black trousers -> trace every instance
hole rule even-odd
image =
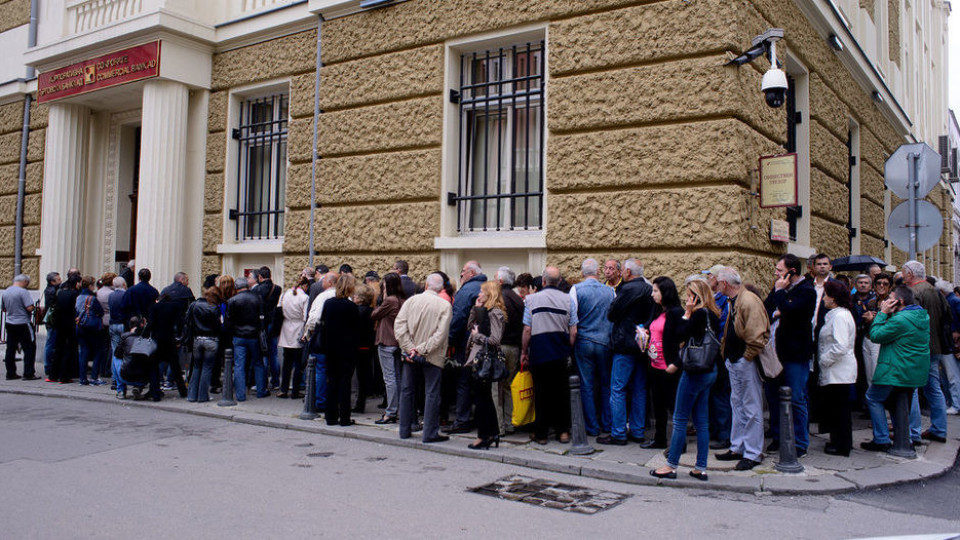
[[[500,434],[498,423],[497,416],[492,394],[491,383],[474,380],[473,385],[475,397],[475,420],[477,427],[479,438],[485,439],[497,436]]]
[[[830,444],[842,453],[847,453],[852,449],[851,392],[851,384],[832,384],[820,387],[823,400],[824,421],[829,433]]]
[[[288,348],[284,347],[282,359],[281,378],[281,383],[280,388],[281,392],[286,393],[291,389],[290,385],[291,371],[293,374],[293,384],[292,388],[293,392],[299,392],[303,377],[304,366],[303,361],[304,357],[302,348]]]
[[[62,382],[68,382],[74,375],[77,370],[79,352],[76,331],[76,327],[73,326],[57,327],[57,341],[55,347],[54,361],[52,367],[52,373],[47,376],[52,380],[58,380]]]
[[[365,407],[366,399],[374,393],[373,386],[373,356],[376,352],[376,348],[360,348],[357,355],[356,368],[358,383],[358,392],[356,400],[356,409],[363,411]]]
[[[530,369],[534,384],[534,396],[536,416],[534,434],[537,439],[544,439],[548,438],[550,427],[558,435],[569,432],[570,423],[569,387],[566,372],[566,359],[537,364],[531,364]]]
[[[326,421],[328,425],[349,425],[351,410],[351,388],[352,378],[355,367],[355,357],[327,354],[326,359],[327,389],[326,400]]]
[[[668,374],[663,370],[650,366],[647,372],[647,390],[651,400],[654,419],[656,426],[654,442],[666,444],[671,432],[667,429],[668,409],[673,407],[676,397],[676,379]]]
[[[23,351],[23,377],[31,377],[35,376],[35,367],[36,345],[33,332],[28,324],[5,324],[7,335],[6,351],[5,358],[6,376],[9,377],[16,375],[16,369],[15,356],[18,345]]]
[[[175,340],[171,338],[165,339],[157,339],[157,349],[154,356],[158,364],[165,363],[169,366],[171,379],[176,386],[183,397],[186,397],[186,386],[180,360],[180,355]]]

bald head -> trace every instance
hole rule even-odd
[[[559,269],[553,266],[547,266],[544,270],[542,277],[542,281],[544,286],[556,286],[560,283],[560,279],[561,275]]]

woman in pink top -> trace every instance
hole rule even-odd
[[[647,326],[650,332],[650,343],[647,351],[650,361],[647,377],[647,386],[652,402],[656,429],[654,438],[641,444],[642,448],[667,448],[667,438],[669,434],[667,429],[668,409],[674,403],[676,387],[676,377],[667,373],[667,366],[678,362],[679,344],[676,335],[676,330],[683,316],[684,311],[680,304],[679,297],[675,283],[668,277],[661,276],[654,279],[652,295],[655,304],[653,312]]]

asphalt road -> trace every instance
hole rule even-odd
[[[260,427],[118,404],[0,394],[0,519],[4,538],[287,538],[622,538],[653,534],[655,538],[848,538],[960,531],[957,474],[927,484],[841,497],[774,497],[712,491],[633,486],[360,441]],[[515,473],[630,495],[622,504],[592,516],[478,495],[467,490]]]

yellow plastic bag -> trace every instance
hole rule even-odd
[[[534,393],[533,380],[531,373],[525,370],[521,370],[515,376],[511,384],[511,389],[513,405],[512,421],[513,425],[518,426],[526,425],[535,421]]]

